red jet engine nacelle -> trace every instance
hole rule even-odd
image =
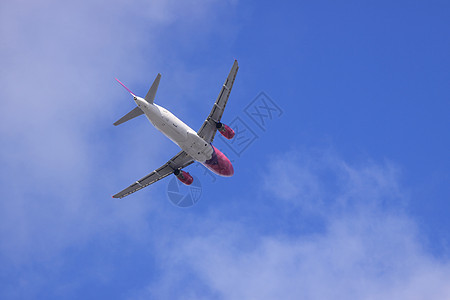
[[[232,139],[235,135],[235,131],[227,125],[219,122],[219,123],[216,124],[216,127],[221,134],[226,138],[228,139]]]
[[[175,170],[174,174],[176,175],[177,179],[179,179],[183,184],[187,185],[191,185],[193,182],[193,178],[189,173],[182,170]]]

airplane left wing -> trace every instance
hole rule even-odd
[[[120,192],[114,195],[113,198],[122,198],[131,194],[161,179],[166,177],[171,174],[177,169],[183,168],[193,163],[194,159],[185,152],[181,151],[167,162],[166,164],[147,175]]]
[[[213,141],[215,134],[217,130],[216,125],[220,121],[229,97],[238,69],[238,63],[236,59],[233,65],[227,78],[223,85],[218,97],[209,115],[198,132],[198,135],[206,141],[210,143]]]

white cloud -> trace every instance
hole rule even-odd
[[[304,215],[309,213],[324,224],[324,229],[308,234],[290,230],[265,230],[271,220],[248,227],[233,219],[195,216],[180,233],[174,234],[167,228],[173,225],[174,215],[162,213],[161,203],[138,197],[134,201],[110,203],[109,195],[119,186],[145,173],[166,158],[167,141],[157,134],[152,134],[147,123],[137,120],[132,127],[122,127],[120,137],[106,138],[112,133],[104,128],[132,107],[125,103],[128,95],[110,81],[119,74],[131,82],[148,84],[148,74],[180,64],[177,73],[170,75],[175,83],[171,90],[193,91],[202,83],[197,72],[189,72],[173,53],[165,54],[172,42],[158,43],[158,39],[179,32],[186,39],[179,44],[188,49],[208,40],[203,37],[216,32],[224,33],[232,24],[216,20],[216,15],[210,12],[223,9],[221,1],[111,1],[96,0],[87,2],[34,1],[2,1],[0,5],[0,36],[1,88],[0,152],[2,197],[0,203],[0,257],[6,270],[19,270],[18,287],[9,288],[9,292],[20,288],[31,293],[45,286],[47,278],[37,271],[24,275],[28,269],[24,265],[43,265],[55,275],[64,265],[64,250],[74,246],[82,248],[98,238],[109,239],[116,235],[130,236],[134,243],[156,244],[155,260],[161,262],[162,275],[160,280],[132,293],[133,298],[151,295],[163,298],[280,298],[409,299],[450,298],[449,265],[424,251],[416,223],[401,210],[406,192],[399,184],[397,168],[388,163],[368,163],[356,166],[328,153],[292,152],[273,160],[269,167],[274,174],[264,187],[272,195],[264,198],[277,209],[281,200],[283,211],[274,224],[301,222]],[[100,278],[115,270],[113,261],[97,272]],[[150,227],[156,224],[160,235],[151,235]],[[142,139],[141,132],[148,132],[149,139]],[[161,194],[146,192],[153,197]]]
[[[450,298],[450,263],[434,257],[424,250],[417,225],[395,202],[403,202],[405,196],[399,185],[398,171],[390,163],[378,164],[373,162],[357,165],[348,163],[326,151],[320,154],[303,151],[280,156],[271,162],[271,178],[275,178],[287,169],[278,167],[286,163],[286,156],[291,159],[290,168],[303,174],[297,178],[293,172],[290,177],[281,177],[283,182],[274,182],[283,186],[296,186],[299,179],[308,179],[307,185],[313,186],[316,192],[311,193],[309,188],[292,188],[288,194],[279,193],[279,189],[273,189],[271,181],[266,183],[275,196],[264,197],[264,201],[272,201],[273,209],[280,209],[279,201],[293,196],[293,201],[284,202],[283,207],[292,210],[293,214],[281,214],[280,218],[289,223],[292,218],[301,218],[306,204],[295,205],[294,200],[305,199],[312,201],[318,194],[323,200],[315,209],[323,210],[321,214],[314,215],[326,225],[324,230],[318,229],[310,233],[300,233],[294,229],[284,232],[250,228],[236,221],[208,221],[196,227],[204,228],[192,237],[181,237],[176,250],[163,247],[161,251],[164,261],[162,268],[166,271],[162,280],[148,286],[143,295],[179,297],[193,299],[206,295],[220,299],[443,299]],[[331,175],[338,187],[329,191],[318,191],[334,185],[329,180]],[[268,224],[279,224],[278,220],[267,220]],[[309,205],[308,210],[314,209]]]
[[[2,240],[0,255],[7,261],[18,265],[51,258],[72,245],[81,245],[98,236],[118,233],[146,235],[146,216],[157,202],[132,200],[125,206],[120,202],[111,203],[110,195],[144,175],[168,158],[167,149],[177,151],[144,120],[135,120],[132,127],[113,128],[110,124],[133,108],[132,100],[112,79],[118,75],[128,83],[137,82],[147,86],[152,82],[147,74],[155,75],[164,65],[164,61],[174,58],[165,56],[163,47],[171,40],[158,43],[158,39],[170,34],[174,30],[191,30],[186,36],[200,40],[218,27],[211,11],[221,6],[221,1],[61,1],[46,0],[42,1],[2,1],[0,5],[0,60],[1,64],[0,79],[2,83],[0,109],[3,113],[0,122],[0,162],[2,166],[0,176],[2,192],[0,218],[0,236]]]
[[[391,205],[402,206],[407,196],[407,190],[400,191],[399,184],[399,169],[391,162],[379,164],[369,160],[354,166],[338,157],[330,150],[316,150],[305,151],[292,151],[270,160],[268,173],[278,175],[265,178],[264,189],[281,199],[305,210],[317,213],[321,211],[326,213],[331,209],[335,209],[340,206],[346,208],[361,205],[381,205],[386,202],[395,199]]]

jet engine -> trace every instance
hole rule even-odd
[[[175,176],[176,174],[177,179],[179,179],[183,184],[187,185],[191,185],[193,182],[193,178],[189,173],[178,169],[174,171]]]
[[[216,124],[216,127],[221,134],[226,138],[228,139],[232,139],[235,135],[235,131],[233,129],[226,125],[219,122],[219,123]]]

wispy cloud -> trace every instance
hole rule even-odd
[[[280,213],[269,215],[254,208],[257,221],[250,226],[233,215],[221,215],[223,207],[203,214],[185,214],[181,221],[177,212],[164,210],[160,201],[163,195],[158,187],[146,194],[158,200],[139,197],[127,202],[109,202],[110,193],[147,172],[166,158],[168,142],[158,134],[151,135],[147,123],[136,121],[132,127],[120,127],[120,138],[105,128],[128,110],[126,95],[111,80],[119,74],[140,86],[146,86],[156,71],[172,69],[170,82],[174,83],[167,95],[181,95],[197,89],[209,78],[205,75],[216,71],[203,69],[192,72],[180,61],[172,47],[183,47],[188,53],[197,50],[195,45],[208,43],[207,36],[213,33],[228,34],[225,30],[236,25],[219,20],[211,11],[225,10],[221,1],[115,1],[64,2],[50,1],[2,1],[0,5],[0,63],[1,97],[0,142],[1,183],[0,226],[1,296],[27,299],[50,287],[58,286],[56,295],[66,295],[95,281],[111,283],[118,262],[113,254],[84,273],[61,279],[74,248],[87,256],[71,262],[76,265],[92,256],[103,259],[110,242],[122,238],[130,248],[142,248],[157,266],[143,277],[148,283],[137,286],[134,291],[123,291],[133,298],[156,296],[163,298],[269,298],[422,299],[449,297],[449,263],[432,256],[424,250],[416,222],[401,209],[408,193],[399,183],[399,170],[390,162],[351,163],[330,152],[293,151],[274,158],[267,167],[272,175],[262,187],[265,193],[259,196],[272,211],[279,209]],[[305,225],[305,215],[324,226],[306,233],[298,228]],[[288,230],[268,230],[267,226],[283,225]],[[141,132],[149,132],[151,138],[142,139]]]
[[[158,41],[176,30],[191,30],[184,38],[192,36],[193,28],[205,27],[205,30],[196,30],[195,38],[200,40],[217,26],[202,26],[216,21],[209,12],[221,3],[217,1],[117,1],[113,3],[101,0],[74,2],[45,0],[38,3],[33,1],[2,1],[0,10],[1,62],[0,79],[2,83],[0,108],[3,114],[0,123],[0,162],[2,166],[0,176],[2,192],[0,219],[0,234],[2,241],[0,254],[6,261],[21,264],[38,259],[52,257],[71,245],[85,243],[99,234],[118,229],[129,234],[136,228],[145,233],[145,215],[153,204],[147,201],[136,201],[124,207],[117,203],[106,202],[111,195],[161,164],[168,157],[165,149],[169,143],[155,131],[153,136],[148,123],[137,120],[132,127],[113,128],[111,124],[133,107],[132,101],[112,79],[120,74],[130,82],[141,83],[147,88],[156,73],[163,68],[164,62],[175,58],[164,55],[164,49],[171,39]],[[112,135],[114,129],[121,132],[120,138]],[[146,139],[141,138],[144,131],[150,136]]]
[[[431,298],[444,299],[450,297],[450,264],[425,252],[416,222],[404,212],[399,202],[404,202],[406,195],[405,189],[400,187],[397,168],[388,163],[369,162],[357,164],[349,163],[327,150],[320,154],[309,151],[294,151],[275,158],[270,164],[271,180],[266,182],[266,188],[274,194],[264,197],[264,201],[272,201],[274,209],[286,208],[294,213],[283,213],[277,217],[289,223],[298,218],[297,222],[302,222],[303,210],[322,210],[314,216],[326,225],[324,230],[307,233],[294,230],[272,233],[229,220],[210,224],[211,220],[196,225],[207,229],[192,237],[180,238],[181,242],[175,250],[165,248],[161,250],[165,257],[163,281],[149,286],[144,295],[167,295],[178,297],[185,295],[196,298],[206,294],[221,299],[331,299],[427,299]],[[290,176],[284,176],[286,162],[290,163]],[[285,187],[291,188],[288,194],[279,191]],[[304,201],[312,201],[317,204],[309,205]],[[280,207],[279,202],[289,199]],[[273,220],[273,224],[278,224],[281,220]],[[302,186],[304,179],[308,188]],[[315,201],[316,197],[321,198],[321,202]],[[170,288],[177,285],[176,291]]]

